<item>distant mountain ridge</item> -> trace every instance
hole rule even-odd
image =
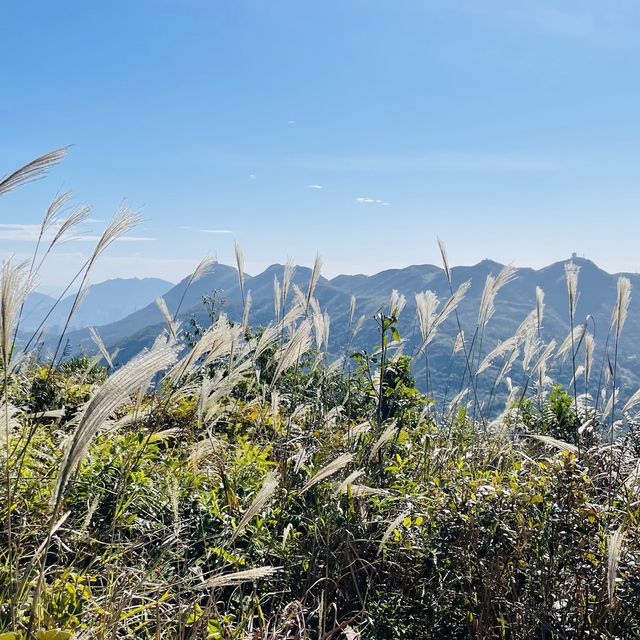
[[[406,297],[408,303],[400,318],[400,333],[406,340],[405,352],[411,354],[420,341],[416,318],[415,293],[431,289],[443,302],[451,293],[443,268],[427,264],[387,270],[372,275],[340,275],[330,279],[320,277],[314,293],[320,305],[331,317],[330,350],[335,355],[342,353],[349,339],[348,318],[352,294],[356,299],[356,317],[363,314],[370,319],[387,302],[394,288]],[[514,279],[501,290],[496,300],[496,310],[486,333],[486,349],[514,334],[520,323],[535,306],[536,287],[545,291],[545,319],[543,325],[543,338],[561,343],[569,332],[568,307],[564,266],[571,260],[564,260],[540,269],[517,268]],[[626,275],[632,283],[632,298],[621,344],[620,377],[631,384],[640,386],[640,280],[639,274],[608,274],[588,259],[572,258],[580,270],[576,323],[589,322],[590,331],[595,331],[597,362],[604,362],[604,349],[611,313],[616,297],[617,278]],[[242,317],[242,297],[235,268],[218,263],[203,277],[187,288],[188,277],[162,293],[170,312],[179,316],[184,322],[193,317],[202,323],[207,320],[202,297],[216,290],[224,302],[223,310],[232,320],[240,321]],[[121,347],[119,358],[123,362],[152,342],[166,326],[155,302],[149,301],[145,306],[115,321],[99,325],[98,330],[109,348]],[[470,288],[458,311],[458,318],[467,335],[472,335],[476,324],[480,300],[487,276],[498,274],[503,265],[489,259],[472,266],[456,266],[451,269],[453,288],[470,280]],[[252,303],[249,319],[253,326],[265,325],[274,320],[274,277],[282,282],[284,265],[274,264],[255,276],[244,274],[244,292],[251,291]],[[444,387],[450,384],[445,378],[451,367],[451,351],[458,331],[457,322],[450,318],[440,329],[438,338],[430,348],[431,369],[441,372],[442,380],[435,383]],[[375,322],[369,321],[350,347],[370,349],[378,340]],[[69,341],[78,350],[95,350],[87,330],[81,329],[68,333]],[[292,281],[305,291],[311,275],[310,268],[297,266]]]
[[[71,322],[71,328],[82,328],[112,323],[140,309],[174,286],[171,282],[157,278],[131,278],[129,279],[112,279],[90,286],[83,302],[73,316]],[[23,332],[36,329],[43,321],[49,332],[55,333],[60,331],[67,319],[75,298],[75,293],[64,297],[49,316],[44,319],[56,301],[52,296],[36,292],[27,298],[21,319],[21,327]]]

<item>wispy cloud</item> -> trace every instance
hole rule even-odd
[[[206,229],[196,228],[189,226],[180,226],[179,229],[189,231],[194,231],[198,233],[215,234],[232,234],[233,232],[232,230],[220,229]]]
[[[305,186],[307,187],[305,188],[319,190],[323,189],[323,186],[318,184],[310,184]]]
[[[11,223],[2,223],[0,226],[0,241],[37,242],[40,233],[41,225],[37,224]],[[99,240],[101,235],[80,233],[67,238],[65,242],[81,242],[88,241],[95,242]],[[141,236],[122,236],[116,240],[122,242],[128,242],[151,241],[156,238]],[[59,228],[59,224],[47,232],[44,237],[45,241],[51,240]]]
[[[358,197],[355,201],[361,204],[366,204],[386,206],[390,206],[390,203],[382,200],[369,197]]]

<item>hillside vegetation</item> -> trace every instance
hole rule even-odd
[[[570,263],[564,273],[569,334],[562,343],[544,340],[545,292],[536,290],[532,308],[511,337],[487,348],[487,331],[496,313],[496,297],[515,275],[509,266],[487,277],[471,331],[462,332],[459,312],[470,285],[454,283],[441,245],[448,295],[419,290],[410,305],[397,290],[370,319],[359,320],[355,302],[339,329],[316,298],[321,263],[317,261],[304,289],[295,284],[290,266],[275,286],[274,321],[253,327],[241,251],[236,249],[243,315],[233,322],[213,300],[199,322],[179,324],[179,310],[158,302],[167,327],[151,346],[119,367],[98,333],[93,334],[95,356],[67,357],[63,332],[50,352],[39,348],[40,335],[17,342],[23,303],[34,288],[41,261],[88,213],[80,209],[64,215],[54,201],[47,213],[34,261],[5,263],[0,274],[0,463],[0,639],[129,638],[319,639],[466,638],[631,638],[640,636],[639,528],[640,437],[635,417],[640,395],[627,388],[621,402],[619,352],[631,296],[629,279],[621,276],[599,360],[591,326],[576,321],[579,269]],[[433,380],[448,375],[446,360],[432,364],[429,347],[445,327],[456,336],[449,358],[462,358],[464,367],[442,401],[434,402],[428,392]],[[76,280],[77,295],[69,315],[79,306],[91,267],[109,245],[136,224],[137,216],[123,209],[111,221]],[[0,195],[41,174],[63,154],[55,151],[0,181]],[[413,313],[421,340],[410,351],[404,337],[402,319]],[[343,359],[329,352],[331,331],[347,334]],[[363,322],[371,323],[373,340],[366,350],[353,346]],[[561,361],[571,372],[569,384],[559,387],[551,376]],[[195,287],[211,266],[204,260],[185,285]],[[415,384],[418,371],[427,382],[426,393]]]

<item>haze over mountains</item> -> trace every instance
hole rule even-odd
[[[202,298],[215,292],[223,303],[222,310],[231,320],[241,321],[243,306],[236,268],[218,263],[203,277],[187,288],[188,277],[175,285],[158,279],[108,281],[92,288],[74,322],[75,329],[67,335],[73,350],[95,352],[87,327],[95,325],[109,349],[119,348],[118,362],[124,362],[152,342],[165,328],[165,322],[154,300],[159,295],[163,296],[170,312],[186,322],[192,317],[205,325],[209,319]],[[314,293],[320,305],[331,316],[330,350],[333,355],[341,355],[347,346],[351,349],[372,349],[379,339],[373,316],[387,303],[394,288],[406,297],[407,303],[399,322],[400,333],[407,342],[405,352],[412,355],[420,341],[416,318],[415,293],[431,289],[443,301],[451,295],[443,268],[432,265],[414,265],[401,269],[389,269],[373,275],[341,275],[331,279],[320,277]],[[545,309],[542,339],[563,342],[569,331],[568,306],[565,275],[566,260],[541,269],[518,268],[514,279],[497,294],[495,314],[488,326],[485,353],[498,341],[510,337],[535,305],[536,286],[545,291]],[[601,368],[619,274],[608,274],[588,259],[573,258],[574,263],[580,267],[576,324],[588,321],[596,340],[596,364]],[[640,361],[636,355],[640,346],[640,292],[640,274],[625,274],[632,282],[632,299],[621,343],[619,367],[620,378],[632,393],[640,384]],[[471,286],[458,311],[459,321],[467,336],[473,335],[482,293],[487,276],[498,274],[504,265],[485,259],[476,265],[452,267],[453,288],[469,280]],[[249,319],[252,326],[263,326],[274,320],[274,277],[282,282],[284,266],[276,263],[256,276],[244,275],[245,293],[251,291],[252,303]],[[440,329],[438,337],[430,348],[431,370],[437,372],[433,387],[444,389],[458,373],[450,355],[459,328],[456,319],[450,318]],[[352,294],[356,299],[356,319],[363,314],[368,320],[349,346],[349,316]],[[310,268],[297,266],[292,281],[305,291],[311,274]],[[52,336],[67,311],[61,309],[50,323]],[[45,301],[37,293],[29,305],[37,303],[46,309]],[[567,369],[559,377],[566,382]],[[33,317],[30,309],[24,318]]]
[[[145,306],[174,285],[168,281],[156,278],[114,279],[90,286],[83,302],[73,316],[70,324],[71,328],[79,328],[109,324]],[[35,330],[44,321],[50,332],[57,332],[64,326],[75,299],[75,293],[65,296],[49,316],[45,318],[56,301],[53,297],[37,292],[28,298],[22,313],[21,326],[23,331]]]

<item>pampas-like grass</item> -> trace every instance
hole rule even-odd
[[[11,368],[11,364],[13,339],[17,326],[18,315],[29,294],[35,289],[36,282],[34,276],[30,272],[28,262],[21,262],[15,265],[9,261],[3,263],[0,272],[0,348],[5,375]]]
[[[249,523],[257,514],[261,512],[265,505],[270,501],[278,487],[278,474],[274,471],[269,471],[266,476],[262,486],[260,490],[238,524],[231,538],[231,543],[239,536]]]
[[[113,362],[111,354],[108,351],[104,342],[98,332],[94,327],[90,327],[89,330],[92,339],[98,348],[100,353],[109,367],[113,369]]]
[[[134,358],[108,379],[93,396],[83,411],[77,428],[67,443],[59,470],[55,489],[52,496],[53,503],[57,505],[61,500],[71,475],[84,458],[92,440],[115,410],[127,402],[131,393],[148,383],[152,376],[173,364],[176,358],[176,349],[171,346],[164,346],[153,350],[144,352]]]
[[[368,457],[369,461],[372,461],[377,453],[380,451],[383,446],[393,438],[397,431],[397,426],[395,421],[392,421],[384,430],[374,444]]]
[[[411,513],[411,509],[407,509],[402,512],[387,526],[379,544],[377,553],[379,556],[382,552],[387,542],[391,536],[394,530],[398,528],[405,518],[409,517]]]
[[[308,313],[308,309],[310,302],[311,298],[314,294],[315,288],[319,279],[322,265],[322,260],[320,254],[316,254],[310,278],[307,289],[306,296],[305,313]]]
[[[0,179],[0,196],[4,195],[14,189],[20,186],[38,179],[44,176],[48,170],[60,162],[64,157],[67,151],[68,147],[63,147],[50,152],[39,157],[33,160],[12,173]]]
[[[354,458],[352,454],[342,454],[321,469],[304,485],[300,491],[301,495],[317,484],[330,477],[350,464]]]
[[[548,446],[558,449],[562,451],[567,451],[571,453],[578,453],[578,447],[574,445],[550,436],[537,434],[529,434],[527,437],[534,439]]]
[[[607,543],[607,556],[608,560],[607,583],[609,602],[610,606],[614,604],[615,600],[616,582],[618,569],[624,538],[624,536],[621,530],[617,530],[608,536]]]
[[[276,357],[277,363],[273,375],[270,388],[274,388],[278,380],[284,371],[298,363],[301,356],[305,354],[311,346],[312,341],[311,332],[311,323],[308,319],[300,324],[294,334],[278,353]]]
[[[494,361],[507,353],[512,352],[517,346],[519,342],[519,338],[517,336],[513,336],[501,342],[482,360],[475,374],[479,375],[490,367]]]
[[[167,305],[165,300],[161,295],[155,301],[156,305],[160,311],[165,321],[167,328],[172,339],[176,341],[177,333],[179,329],[180,323],[173,318],[170,313]]]
[[[254,582],[258,580],[273,577],[282,568],[278,567],[265,566],[236,572],[227,574],[223,574],[210,578],[197,586],[201,589],[213,589],[222,588],[230,586],[236,586],[248,582]]]
[[[569,303],[569,309],[571,317],[575,317],[578,295],[577,290],[580,267],[571,262],[565,265],[565,277]]]

